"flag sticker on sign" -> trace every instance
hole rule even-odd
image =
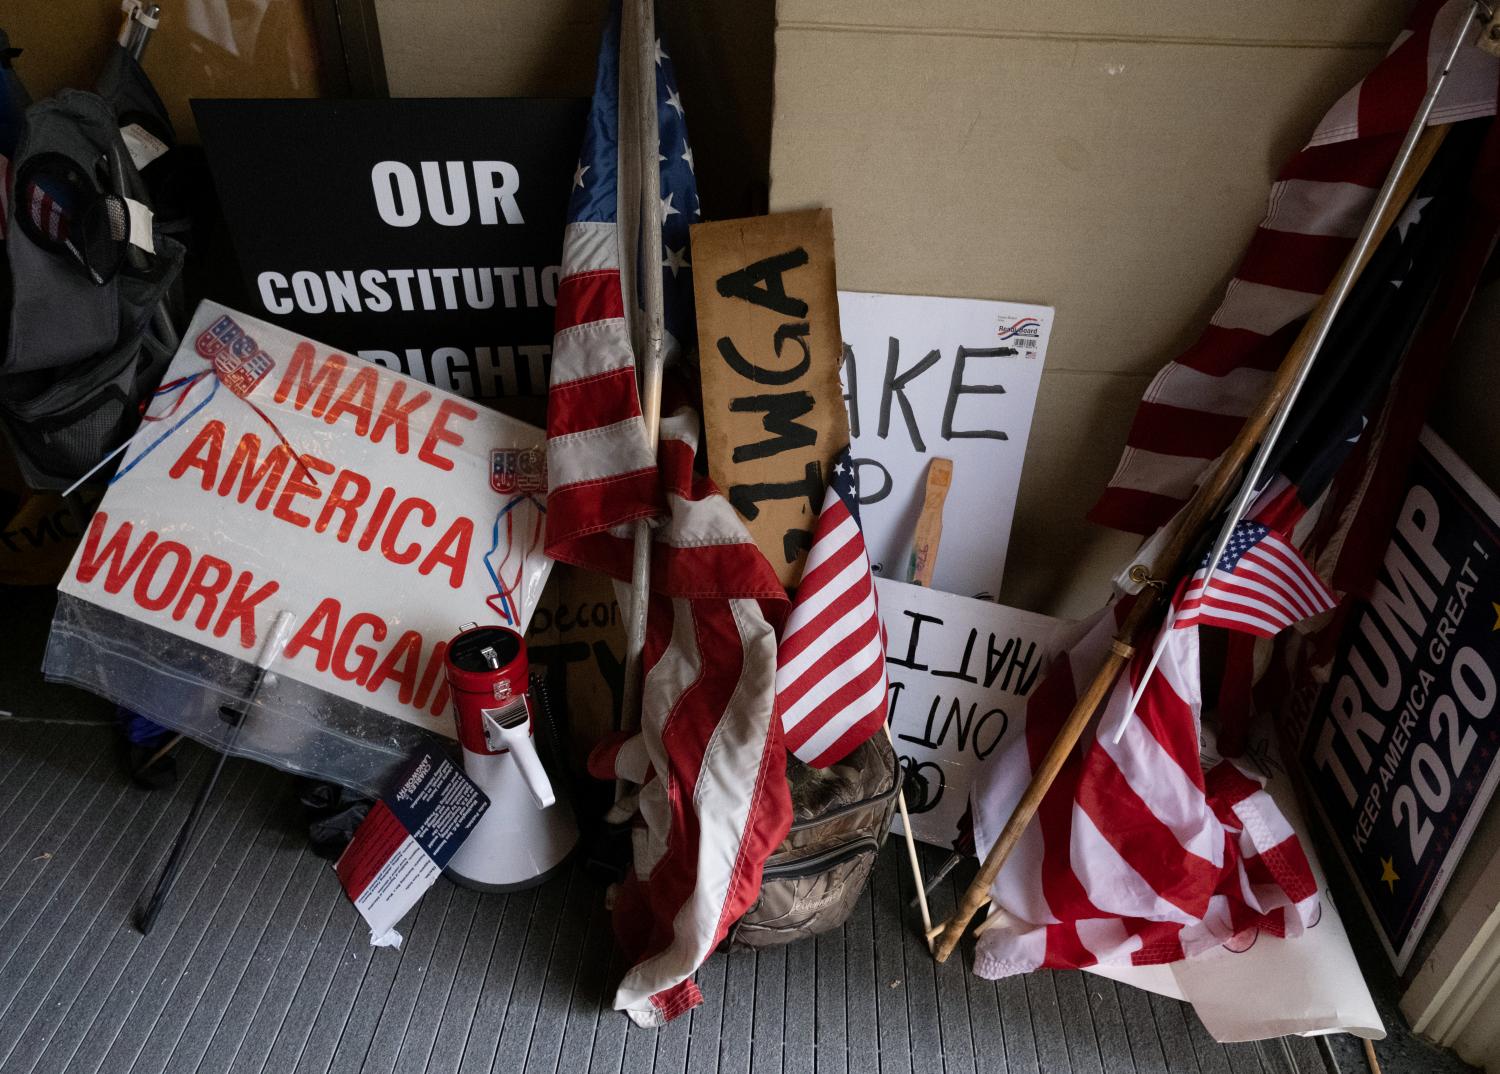
[[[236,395],[244,399],[275,368],[275,362],[245,330],[229,315],[225,313],[199,335],[195,342],[195,349],[200,356],[211,361],[217,378]]]

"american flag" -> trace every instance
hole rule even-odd
[[[854,469],[847,446],[835,459],[827,494],[813,531],[813,540],[791,611],[778,648],[776,681],[777,701],[787,748],[805,763],[818,768],[834,764],[882,728],[887,709],[883,638],[869,559],[859,521]]]
[[[642,196],[621,151],[620,16],[616,3],[605,26],[594,96],[566,223],[548,411],[549,488],[546,551],[551,557],[629,581],[635,520],[656,519],[640,733],[603,743],[589,761],[595,775],[627,778],[639,786],[632,867],[613,900],[615,930],[628,967],[613,1003],[641,1025],[660,1025],[702,1002],[692,974],[759,894],[762,865],[790,828],[791,809],[780,729],[774,710],[775,638],[772,623],[785,615],[786,594],[735,512],[711,482],[694,472],[698,420],[691,408],[664,404],[658,453],[649,451],[637,389],[629,319],[639,306],[621,282],[621,265],[664,273],[669,353],[693,337],[687,222],[697,209],[691,154],[671,64],[658,42],[656,72],[662,186],[663,232],[639,243],[621,227],[621,211]]]
[[[32,222],[39,231],[55,242],[65,242],[68,237],[68,215],[62,203],[44,188],[40,181],[33,181],[29,186],[27,193],[29,210]],[[9,172],[9,165],[7,161],[5,171]]]
[[[1256,774],[1229,760],[1201,760],[1197,723],[1202,709],[1197,628],[1168,630],[1166,650],[1132,719],[1126,709],[1149,656],[1149,647],[1140,648],[1104,704],[1103,710],[1068,759],[990,892],[1003,917],[979,936],[974,972],[992,979],[1043,968],[1169,963],[1264,934],[1296,936],[1317,921],[1319,900],[1311,867],[1297,837]],[[1129,607],[1129,597],[1098,613],[1075,645],[1056,659],[1027,701],[1024,734],[989,757],[977,773],[971,796],[977,853],[982,857],[995,840],[1080,694],[1102,662]]]
[[[1089,516],[1095,522],[1146,535],[1169,521],[1186,502],[1208,466],[1229,444],[1260,399],[1305,318],[1328,287],[1368,215],[1427,84],[1428,75],[1473,5],[1467,0],[1422,0],[1384,59],[1328,111],[1305,148],[1288,161],[1270,192],[1268,210],[1209,325],[1194,345],[1158,373],[1143,396],[1115,474]],[[1500,75],[1500,60],[1469,46],[1460,51],[1430,121],[1443,124],[1495,114]]]
[[[1396,228],[1374,255],[1350,304],[1340,316],[1277,451],[1275,470],[1204,597],[1202,568],[1188,585],[1184,620],[1165,623],[1160,665],[1145,679],[1153,646],[1139,645],[990,891],[1003,916],[978,941],[975,971],[992,978],[1034,969],[1175,962],[1264,932],[1290,937],[1313,925],[1319,912],[1316,887],[1303,848],[1257,776],[1231,761],[1200,759],[1199,720],[1203,708],[1199,625],[1232,626],[1231,645],[1245,645],[1326,605],[1330,595],[1300,558],[1279,557],[1361,432],[1371,402],[1388,383],[1421,314],[1449,227],[1440,226],[1444,199],[1428,195],[1446,182],[1463,184],[1463,136],[1450,135]],[[1268,380],[1354,242],[1427,84],[1430,65],[1472,5],[1423,1],[1382,63],[1335,106],[1272,188],[1269,211],[1209,327],[1196,345],[1161,372],[1146,393],[1112,484],[1091,514],[1094,520],[1144,534],[1169,523],[1264,393]],[[1134,597],[1118,599],[1087,626],[1028,698],[1023,740],[997,750],[978,771],[971,796],[977,850],[991,846],[1067,716],[1103,661]],[[1432,120],[1443,123],[1495,114],[1500,64],[1472,48],[1461,51]],[[1244,669],[1236,692],[1248,697],[1250,672]]]
[[[1173,624],[1179,629],[1201,624],[1229,629],[1269,638],[1287,627],[1336,607],[1337,599],[1286,538],[1263,523],[1246,518],[1237,524],[1210,580],[1206,560],[1189,581],[1177,605]]]

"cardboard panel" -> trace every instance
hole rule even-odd
[[[1050,614],[1077,614],[1099,605],[1133,541],[1086,526],[1082,516],[1111,473],[1137,400],[1150,375],[1200,333],[1264,209],[1274,170],[1301,144],[1326,109],[1376,61],[1388,42],[1389,19],[1368,3],[1350,36],[1380,47],[1248,47],[1187,41],[1077,37],[1088,13],[1004,1],[991,20],[953,29],[942,19],[980,4],[911,8],[925,28],[812,26],[809,3],[792,0],[781,9],[772,164],[773,208],[828,204],[839,219],[840,285],[848,289],[993,298],[1051,305],[1057,313],[1031,446],[1026,459],[1002,601]],[[1061,36],[1006,37],[992,28],[1045,19]],[[1268,17],[1259,37],[1303,32],[1285,18]],[[877,3],[863,20],[879,24],[897,5]],[[837,4],[817,17],[832,21],[852,6]]]
[[[828,465],[850,439],[839,374],[842,353],[832,217],[826,209],[806,212],[693,225],[691,235],[702,388],[710,474],[745,521],[754,539],[787,587],[797,584],[828,481]]]

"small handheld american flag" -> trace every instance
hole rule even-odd
[[[834,764],[881,729],[887,713],[884,643],[868,555],[859,522],[854,470],[847,447],[835,458],[823,507],[815,525],[812,544],[789,618],[778,648],[776,680],[777,701],[787,748],[805,763],[819,768]]]
[[[1247,519],[1239,521],[1210,580],[1206,561],[1188,582],[1177,608],[1173,627],[1180,629],[1195,625],[1217,626],[1270,638],[1289,626],[1333,608],[1337,602],[1333,594],[1285,537],[1261,522]]]

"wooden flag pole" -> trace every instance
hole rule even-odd
[[[1376,247],[1390,229],[1447,133],[1446,125],[1424,130],[1430,102],[1442,80],[1441,73],[1429,91],[1428,106],[1420,111],[1360,239],[1292,345],[1261,402],[1183,510],[1173,531],[1144,577],[1150,580],[1176,579],[1206,526],[1233,490],[1236,479],[1265,434],[1302,382],[1339,306]],[[1113,640],[1108,655],[1066,719],[954,914],[934,930],[937,940],[933,956],[942,963],[950,956],[975,913],[989,901],[989,890],[1094,713],[1111,690],[1157,604],[1149,585],[1132,605]]]
[[[916,526],[909,581],[919,586],[930,587],[940,545],[943,510],[952,475],[952,461],[944,458],[934,458],[929,465],[923,506]],[[903,776],[898,767],[897,799],[910,868],[916,888],[916,900],[922,920],[923,933],[930,950],[932,946],[934,930],[931,919],[926,888],[904,794]],[[894,753],[895,743],[888,722],[881,725]]]

